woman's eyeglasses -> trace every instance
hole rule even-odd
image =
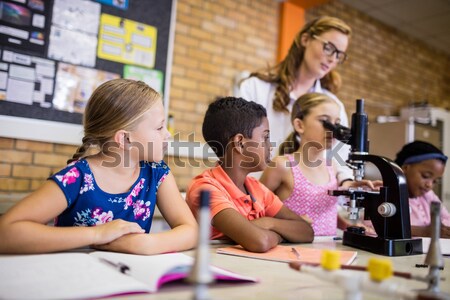
[[[327,56],[331,56],[334,54],[336,54],[336,59],[338,60],[338,64],[342,64],[347,58],[347,54],[344,52],[337,49],[332,43],[325,40],[315,35],[313,35],[313,38],[323,43],[323,51]]]

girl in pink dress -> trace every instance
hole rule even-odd
[[[438,196],[434,193],[432,189],[434,185],[443,175],[448,157],[443,154],[438,148],[426,142],[419,141],[415,141],[405,145],[397,154],[395,162],[401,167],[405,175],[408,187],[410,211],[411,229],[412,235],[417,236],[431,236],[431,231],[430,224],[431,220],[430,215],[430,203],[435,201],[440,202]],[[450,238],[450,214],[442,204],[440,216],[441,220],[441,238]]]
[[[335,235],[337,228],[344,229],[352,224],[338,215],[338,205],[337,197],[327,195],[329,190],[335,190],[341,187],[359,186],[364,185],[372,188],[381,183],[365,180],[358,182],[346,181],[339,186],[336,176],[337,162],[323,152],[331,149],[334,139],[324,127],[322,122],[327,121],[335,124],[340,123],[340,108],[333,99],[324,94],[318,93],[308,93],[298,98],[292,109],[291,119],[294,130],[284,143],[280,147],[280,153],[285,154],[275,158],[270,167],[266,168],[260,180],[264,184],[278,195],[287,207],[299,215],[310,218],[315,235]]]

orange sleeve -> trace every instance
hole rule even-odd
[[[188,189],[186,201],[194,214],[194,216],[197,216],[197,211],[199,206],[200,192],[203,190],[207,190],[211,192],[210,199],[210,210],[211,214],[210,216],[211,220],[217,213],[227,208],[232,208],[237,211],[237,208],[232,200],[229,195],[220,184],[211,179],[206,180],[202,178],[201,179],[195,180]]]

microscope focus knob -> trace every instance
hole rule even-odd
[[[380,215],[384,217],[392,217],[396,212],[396,206],[393,204],[389,202],[385,202],[380,205],[379,205],[377,210]]]

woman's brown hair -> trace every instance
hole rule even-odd
[[[343,33],[349,37],[351,36],[351,28],[343,21],[337,18],[327,16],[323,16],[312,21],[306,24],[296,36],[291,46],[285,59],[278,64],[263,71],[251,73],[249,77],[255,76],[260,79],[277,85],[273,101],[273,107],[275,111],[288,112],[287,106],[290,102],[289,96],[291,87],[295,81],[298,70],[304,58],[304,47],[301,42],[302,36],[307,33],[311,38],[314,34],[318,36],[326,32],[332,30],[337,30]],[[339,75],[336,71],[332,70],[325,76],[321,80],[321,86],[334,93],[339,90],[341,83],[341,79]]]

